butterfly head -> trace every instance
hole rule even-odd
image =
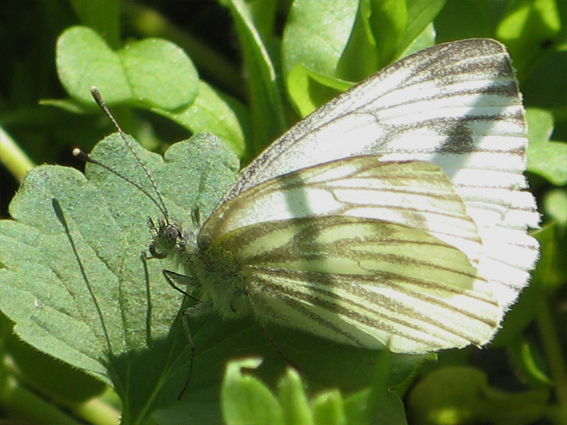
[[[149,246],[149,250],[152,257],[155,258],[161,259],[165,258],[174,251],[180,242],[181,241],[182,233],[181,227],[175,223],[170,223],[166,220],[162,218],[155,220],[151,218],[148,218],[148,223],[152,237],[152,241]]]
[[[152,241],[149,246],[149,251],[152,258],[164,259],[168,257],[175,259],[176,255],[181,253],[190,254],[196,246],[196,229],[184,230],[180,223],[163,218],[156,220],[148,217],[148,223],[152,237]]]

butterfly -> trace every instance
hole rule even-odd
[[[184,268],[179,280],[199,290],[199,302],[185,312],[191,316],[215,312],[228,319],[252,314],[262,321],[299,329],[338,342],[371,349],[387,348],[396,353],[422,353],[471,345],[481,346],[489,342],[498,329],[504,315],[528,281],[530,271],[538,257],[538,243],[526,230],[537,227],[539,219],[534,198],[526,189],[526,123],[520,94],[508,54],[501,43],[488,39],[471,39],[434,46],[403,58],[322,106],[285,133],[247,166],[204,223],[185,228],[168,217],[149,221],[153,239],[149,249],[154,258],[174,257]]]

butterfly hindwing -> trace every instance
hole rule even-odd
[[[387,346],[394,352],[415,353],[474,344],[481,345],[490,339],[503,313],[492,295],[489,283],[476,275],[477,271],[462,252],[421,230],[378,220],[344,216],[329,216],[275,221],[247,226],[226,234],[214,249],[233,253],[254,312],[260,319],[298,328],[345,343],[375,349]]]

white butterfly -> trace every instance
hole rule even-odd
[[[419,353],[474,344],[480,347],[493,337],[503,316],[527,282],[538,255],[538,243],[526,233],[527,227],[536,227],[539,221],[533,196],[525,191],[526,127],[521,99],[505,46],[491,39],[473,39],[434,46],[402,59],[324,105],[284,134],[242,171],[238,179],[200,229],[182,229],[167,218],[151,223],[154,240],[149,250],[157,257],[173,256],[179,260],[190,283],[201,288],[200,301],[186,313],[194,315],[215,310],[227,319],[253,313],[258,319],[297,328],[340,342],[373,349],[388,347],[394,352]]]

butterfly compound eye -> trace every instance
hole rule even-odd
[[[164,222],[160,222],[156,227],[155,223],[150,222],[150,227],[154,235],[154,239],[149,246],[149,250],[152,258],[162,259],[167,257],[173,248],[174,249],[178,241],[182,235],[180,228],[174,224],[167,224]]]

